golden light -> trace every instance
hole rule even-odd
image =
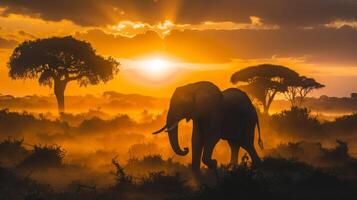
[[[143,61],[142,66],[142,68],[147,75],[151,77],[158,78],[159,78],[165,75],[169,72],[171,67],[172,67],[170,62],[167,61],[162,59],[155,59],[151,60]]]
[[[163,70],[165,70],[168,66],[168,62],[164,60],[158,59],[154,59],[156,60],[152,60],[146,61],[145,66],[146,70],[151,71],[149,72],[159,73]]]

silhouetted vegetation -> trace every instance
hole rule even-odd
[[[33,169],[50,168],[48,167],[57,168],[62,167],[64,163],[63,164],[64,155],[65,157],[65,152],[61,147],[57,146],[50,146],[44,145],[46,146],[41,146],[35,145],[31,151],[30,155],[24,159],[21,163],[19,163],[18,167],[23,168]]]
[[[271,104],[278,93],[283,93],[287,91],[288,83],[296,79],[299,75],[294,71],[286,67],[282,66],[267,64],[263,64],[261,65],[248,67],[234,73],[231,77],[231,81],[233,84],[246,83],[246,85],[239,86],[239,88],[245,91],[259,101],[263,108],[264,113],[268,113]]]
[[[239,88],[245,91],[254,98],[262,105],[264,113],[267,114],[272,103],[274,99],[277,94],[284,94],[286,98],[290,103],[292,107],[297,106],[301,106],[304,101],[309,93],[313,90],[323,88],[324,86],[316,81],[312,78],[301,76],[296,72],[288,67],[276,65],[268,64],[262,64],[260,65],[248,67],[234,73],[231,77],[231,81],[233,84],[237,84]]]
[[[174,159],[170,158],[167,158],[169,159],[165,160],[159,155],[147,155],[140,159],[141,158],[130,158],[125,166],[126,170],[127,168],[128,173],[134,174],[137,176],[142,176],[149,173],[158,172],[164,172],[168,174],[174,174],[180,172],[188,173],[186,166],[172,160]]]
[[[23,134],[26,132],[33,132],[37,130],[41,130],[41,132],[55,132],[59,130],[62,131],[68,130],[70,128],[67,123],[56,120],[51,120],[44,117],[44,116],[37,118],[34,115],[27,112],[11,112],[7,109],[2,109],[0,112],[0,134],[5,135],[14,136],[18,136]]]
[[[0,199],[23,200],[23,199],[28,200],[36,200],[49,198],[53,197],[54,192],[49,185],[41,184],[34,180],[28,177],[22,177],[17,175],[12,171],[2,167],[0,167]]]
[[[69,81],[77,81],[80,86],[85,86],[89,84],[97,84],[100,82],[106,82],[111,79],[119,70],[118,68],[119,64],[116,60],[110,57],[106,58],[96,54],[90,43],[83,41],[79,41],[71,36],[61,37],[63,38],[56,37],[44,39],[39,39],[32,41],[26,41],[15,48],[8,64],[10,69],[9,75],[13,79],[31,79],[38,78],[40,85],[48,86],[52,87],[54,84],[54,93],[57,99],[59,112],[64,112],[64,92]]]
[[[255,199],[262,198],[289,199],[351,199],[356,193],[354,189],[357,185],[357,161],[351,154],[348,143],[338,140],[333,148],[311,140],[329,137],[333,141],[343,135],[352,136],[355,130],[356,114],[340,117],[332,121],[320,121],[308,109],[295,107],[272,116],[261,117],[264,123],[269,123],[275,132],[280,136],[284,136],[296,140],[289,143],[283,143],[274,149],[266,150],[266,154],[270,156],[263,158],[263,164],[258,168],[252,169],[243,162],[240,166],[220,166],[217,171],[217,179],[214,173],[204,170],[201,187],[192,187],[190,167],[179,162],[174,158],[163,157],[155,153],[166,153],[151,140],[142,140],[147,136],[139,134],[150,127],[153,129],[162,123],[164,114],[156,115],[144,112],[139,120],[135,120],[128,115],[122,114],[112,117],[99,110],[92,110],[87,113],[73,114],[62,114],[58,119],[24,112],[20,113],[4,110],[0,110],[0,125],[4,139],[0,144],[1,172],[6,181],[0,180],[0,190],[11,199],[125,199],[205,199],[222,198],[229,199],[246,198]],[[108,133],[115,133],[114,139],[123,141],[132,140],[132,143],[120,145],[129,156],[127,160],[120,157],[111,164],[110,160],[115,153],[111,154],[100,148],[91,154],[84,154],[79,160],[70,159],[65,161],[67,155],[62,147],[54,145],[29,145],[26,141],[26,136],[31,132],[45,144],[47,140],[52,144],[63,139],[65,144],[73,139],[77,142],[83,140],[83,136],[96,138],[105,137],[112,137]],[[55,187],[55,183],[45,181],[47,177],[52,180],[60,181],[65,185],[60,190]],[[99,172],[92,169],[92,162],[100,169],[106,165],[105,172]],[[6,137],[13,134],[19,138],[25,137],[25,140]],[[113,170],[111,174],[107,166],[111,165]],[[99,164],[99,158],[104,161],[105,165]],[[112,180],[104,183],[99,182],[104,179]],[[83,157],[94,160],[87,162]],[[106,138],[104,143],[110,142]],[[103,179],[97,178],[104,175]],[[338,135],[333,132],[339,131]]]
[[[114,177],[115,175],[115,180],[116,182],[114,187],[120,189],[118,190],[126,191],[132,187],[134,186],[134,184],[133,177],[129,175],[126,174],[123,167],[120,165],[118,161],[114,158],[113,160],[112,158],[112,164],[113,164],[115,168],[115,172],[113,172]]]
[[[151,97],[138,94],[125,94],[112,91],[104,91],[102,95],[66,95],[66,110],[69,111],[75,110],[76,111],[87,112],[89,107],[95,111],[100,111],[110,113],[114,111],[118,112],[129,111],[134,111],[151,110],[155,109],[159,110],[163,110],[167,107],[168,99],[164,98]],[[57,104],[55,96],[50,95],[48,96],[28,95],[23,97],[7,95],[0,95],[0,108],[7,108],[11,110],[21,111],[25,109],[28,111],[35,112],[43,111],[48,112],[48,111],[57,110]],[[64,113],[69,115],[72,113]]]
[[[48,186],[40,184],[28,177],[24,179],[4,168],[0,168],[0,190],[3,198],[8,199],[100,199],[141,199],[145,200],[158,199],[251,199],[271,198],[278,199],[352,199],[357,193],[355,189],[357,185],[356,177],[347,179],[322,168],[316,168],[303,162],[290,159],[266,157],[263,161],[259,168],[253,169],[244,163],[238,166],[222,166],[216,170],[218,179],[213,185],[204,184],[197,188],[193,188],[187,184],[187,179],[182,178],[181,173],[169,174],[160,171],[152,172],[142,176],[134,178],[126,173],[126,167],[122,167],[116,159],[111,160],[114,168],[113,176],[115,180],[113,185],[100,188],[90,184],[73,182],[66,190],[59,191],[53,190]],[[210,176],[208,172],[205,176]]]
[[[312,78],[308,78],[304,76],[299,76],[295,78],[287,80],[288,81],[287,86],[287,88],[284,94],[286,98],[290,103],[292,107],[301,106],[305,100],[308,94],[312,92],[314,90],[323,88],[325,86],[318,82],[314,79]]]
[[[66,110],[69,111],[73,110],[77,112],[88,112],[88,107],[93,111],[99,111],[107,113],[129,111],[155,110],[160,111],[167,109],[168,99],[164,98],[159,98],[135,94],[124,94],[111,91],[109,96],[105,91],[102,96],[88,95],[82,96],[76,95],[66,96]],[[0,108],[8,108],[13,111],[21,111],[25,109],[32,112],[47,112],[51,110],[57,109],[57,104],[54,96],[44,96],[32,95],[20,97],[17,97],[9,95],[0,95]],[[306,97],[301,106],[306,107],[315,112],[319,112],[322,116],[325,112],[340,114],[341,112],[345,114],[357,112],[357,98],[343,97],[331,97],[324,95],[318,98],[314,97]],[[271,110],[278,111],[285,109],[289,109],[291,105],[288,100],[282,99],[272,101]],[[54,117],[52,113],[44,113],[47,115]],[[70,113],[65,113],[70,115]]]
[[[22,162],[29,153],[24,147],[23,144],[24,140],[22,139],[17,139],[13,138],[13,139],[9,137],[1,142],[0,143],[0,162],[2,166],[7,166],[9,167],[14,166]]]
[[[324,127],[326,130],[330,130],[332,132],[338,132],[342,134],[350,133],[351,134],[356,133],[357,129],[357,113],[355,113],[351,115],[346,115],[339,117],[336,118],[332,121],[324,123]]]
[[[315,117],[311,115],[309,110],[306,108],[293,107],[289,110],[285,110],[280,113],[271,116],[271,125],[275,130],[281,134],[291,136],[298,139],[309,138],[320,138],[324,136],[324,131],[321,125],[316,116]]]
[[[323,147],[321,143],[317,142],[316,143],[303,141],[297,142],[290,142],[285,144],[281,144],[267,152],[268,155],[277,158],[282,158],[296,160],[307,163],[314,166],[322,168],[331,170],[338,174],[339,176],[344,177],[357,178],[357,158],[352,157],[349,153],[348,143],[336,139],[336,143],[335,147],[329,148]]]
[[[84,113],[77,114],[67,113],[61,113],[59,119],[61,121],[67,122],[69,125],[73,126],[77,126],[81,124],[84,120],[89,120],[93,118],[97,118],[104,119],[108,120],[112,117],[108,114],[104,112],[99,109],[96,110],[89,110],[88,112]]]
[[[323,95],[318,98],[314,98],[312,97],[306,98],[305,103],[304,101],[303,106],[307,107],[312,110],[323,112],[352,112],[356,112],[357,110],[357,100],[356,98],[342,97],[331,97],[324,95]]]
[[[93,113],[95,111],[91,111],[87,113],[74,115],[72,114],[62,114],[59,119],[54,120],[47,118],[43,115],[35,116],[27,112],[12,112],[7,109],[0,110],[0,134],[12,136],[20,136],[26,133],[36,132],[37,134],[46,133],[57,133],[60,135],[66,133],[87,133],[109,132],[124,129],[130,130],[135,128],[141,130],[154,125],[160,121],[162,117],[161,114],[142,123],[136,121],[127,114],[117,114],[116,116],[104,119],[99,116],[103,116],[106,118],[107,115],[99,112]]]

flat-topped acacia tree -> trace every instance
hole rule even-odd
[[[277,93],[282,93],[286,92],[291,82],[299,77],[299,74],[293,70],[289,69],[288,67],[276,65],[268,64],[260,64],[262,65],[251,66],[238,71],[234,73],[231,77],[231,83],[236,84],[243,83],[244,85],[237,86],[251,95],[260,102],[263,107],[264,114],[268,114],[269,108],[275,97]]]
[[[108,58],[98,55],[92,47],[90,43],[78,40],[69,35],[65,37],[55,37],[30,41],[26,41],[19,45],[13,52],[8,63],[9,70],[9,76],[13,79],[38,79],[40,85],[53,87],[55,96],[57,100],[59,113],[64,112],[64,92],[69,81],[76,81],[81,86],[93,85],[111,80],[119,70],[119,62],[110,57]]]

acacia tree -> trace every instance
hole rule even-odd
[[[294,79],[290,79],[288,83],[288,86],[286,91],[284,94],[286,98],[290,101],[292,107],[301,106],[304,101],[309,93],[316,89],[320,89],[326,86],[318,82],[314,79],[303,76],[299,76]]]
[[[231,77],[231,81],[233,84],[237,84],[239,88],[245,91],[259,101],[263,108],[264,113],[268,115],[269,108],[275,97],[277,93],[282,93],[286,92],[288,85],[289,80],[292,80],[299,76],[296,72],[286,67],[277,65],[267,64],[261,64],[263,65],[251,66],[243,69],[234,73]]]
[[[59,112],[64,112],[64,92],[69,81],[76,81],[81,86],[93,85],[102,82],[106,82],[111,79],[119,70],[119,63],[111,57],[105,58],[97,54],[89,42],[77,40],[71,36],[65,37],[55,37],[30,41],[26,41],[19,45],[13,52],[8,63],[9,70],[9,76],[13,79],[38,79],[40,85],[53,87],[55,96],[57,100]]]

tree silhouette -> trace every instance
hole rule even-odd
[[[54,93],[57,100],[59,112],[64,112],[64,92],[68,82],[75,81],[81,86],[93,85],[102,82],[106,82],[111,79],[119,70],[119,63],[111,57],[107,58],[97,55],[91,44],[84,41],[77,40],[71,36],[65,37],[55,37],[43,39],[39,39],[32,41],[25,41],[16,48],[10,58],[8,66],[10,68],[9,75],[12,79],[38,79],[40,85],[54,86]]]
[[[320,89],[326,86],[316,81],[312,78],[309,78],[304,76],[300,76],[293,79],[291,79],[287,80],[287,84],[288,86],[286,91],[284,94],[286,98],[290,101],[292,107],[294,107],[302,105],[302,104],[306,98],[307,94],[316,89]]]
[[[245,91],[256,99],[262,104],[263,108],[265,114],[268,114],[269,108],[275,97],[278,92],[282,93],[286,92],[288,87],[288,83],[295,79],[299,76],[296,72],[286,67],[277,65],[267,64],[261,64],[263,65],[251,66],[243,69],[234,73],[231,77],[231,81],[233,84],[237,84],[239,88]]]

